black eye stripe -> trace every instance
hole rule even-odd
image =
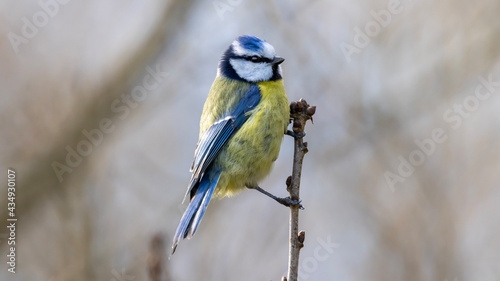
[[[237,58],[239,58],[247,60],[251,62],[258,63],[262,62],[266,62],[268,63],[272,61],[271,59],[263,57],[258,56],[254,55],[256,56],[237,56]]]

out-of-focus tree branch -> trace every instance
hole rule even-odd
[[[166,262],[165,254],[166,252],[164,239],[161,233],[156,233],[152,238],[150,242],[150,250],[148,258],[147,263],[149,278],[152,281],[167,281],[171,280],[171,279]]]
[[[149,31],[150,36],[134,50],[128,52],[129,56],[115,69],[119,70],[98,89],[98,93],[93,95],[93,99],[75,108],[74,112],[80,116],[75,118],[76,122],[71,126],[71,130],[63,131],[53,144],[46,148],[46,153],[38,159],[21,175],[23,191],[18,194],[16,199],[22,207],[17,212],[18,217],[28,213],[44,198],[50,197],[53,193],[61,191],[70,181],[59,182],[51,166],[53,162],[65,163],[65,159],[68,152],[64,149],[66,146],[75,147],[82,137],[82,130],[87,128],[98,128],[101,120],[109,115],[111,102],[130,90],[145,71],[147,64],[154,60],[161,51],[166,38],[176,35],[171,23],[175,22],[177,26],[184,21],[193,1],[171,1],[166,4],[157,24],[153,30]],[[76,97],[86,95],[78,89],[70,94]],[[7,217],[6,209],[1,209],[0,216],[4,221]],[[84,171],[87,165],[84,161],[75,171]]]

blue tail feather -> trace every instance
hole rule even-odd
[[[180,221],[173,240],[172,253],[173,254],[180,240],[187,238],[190,239],[194,234],[205,212],[215,188],[220,178],[221,173],[220,171],[215,173],[215,175],[209,172],[205,173],[202,180],[199,184],[195,194],[192,198]],[[211,174],[213,175],[212,179],[210,182]]]

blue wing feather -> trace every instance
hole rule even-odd
[[[185,211],[181,219],[173,239],[172,254],[175,252],[177,246],[181,239],[190,238],[193,236],[204,214],[214,190],[219,180],[221,172],[212,170],[212,179],[208,176],[203,178],[199,184],[195,194],[186,210]]]
[[[230,110],[211,126],[201,137],[196,150],[194,160],[191,168],[192,176],[186,195],[190,193],[192,198],[197,191],[193,190],[203,177],[204,173],[227,142],[239,129],[250,116],[249,112],[257,106],[261,99],[261,95],[259,87],[256,85],[251,85],[249,89],[242,97],[235,108]]]
[[[210,127],[201,137],[196,150],[194,160],[191,169],[192,174],[191,181],[186,194],[190,194],[190,202],[182,217],[174,236],[172,248],[172,255],[181,239],[192,237],[196,231],[220,178],[222,171],[211,165],[214,160],[228,141],[234,135],[250,116],[249,112],[257,106],[261,99],[260,88],[256,85],[251,85],[249,89],[242,97],[235,107],[231,109]]]

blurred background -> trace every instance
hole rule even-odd
[[[8,228],[0,228],[0,280],[90,280],[111,281],[166,280],[279,280],[287,271],[289,210],[254,191],[246,191],[230,199],[212,201],[194,239],[182,242],[173,257],[168,259],[172,237],[186,205],[181,204],[190,176],[189,170],[197,140],[200,114],[222,53],[238,35],[251,34],[267,40],[286,61],[282,66],[289,101],[303,98],[318,108],[313,123],[306,126],[309,151],[304,160],[301,195],[305,209],[300,215],[300,228],[306,230],[306,241],[300,257],[300,280],[359,280],[500,281],[500,114],[500,2],[493,0],[471,1],[412,1],[408,0],[346,1],[253,1],[237,0],[201,1],[125,0],[102,1],[52,0],[30,1],[4,0],[0,2],[0,115],[1,217],[5,223],[7,216],[7,167],[16,170],[16,274],[7,272]],[[291,172],[293,139],[286,137],[272,173],[261,186],[277,195],[286,196],[285,180]]]

